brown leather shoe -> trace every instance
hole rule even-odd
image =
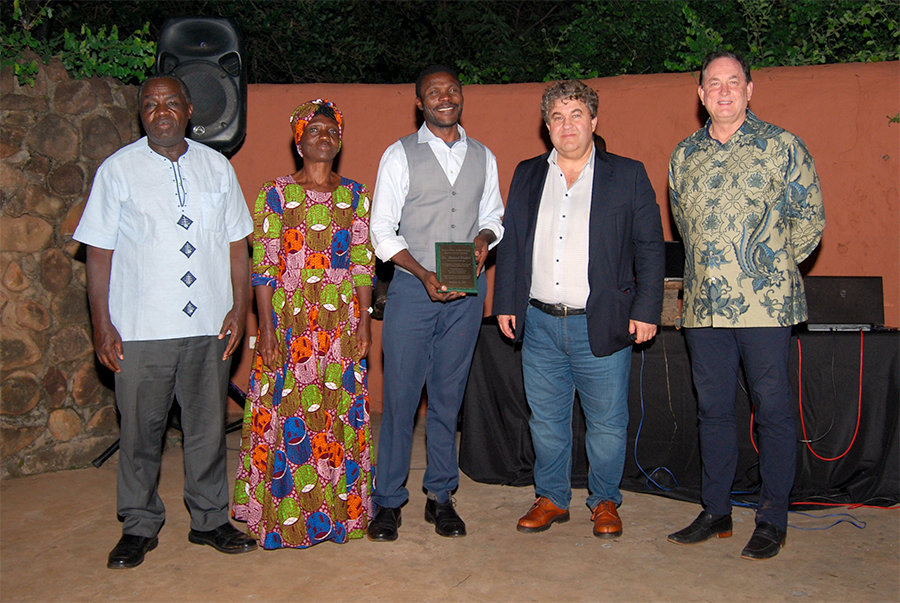
[[[591,518],[594,523],[593,533],[595,537],[604,538],[615,538],[621,536],[623,530],[621,520],[618,515],[615,502],[607,500],[599,503],[593,510]]]
[[[535,501],[531,509],[518,521],[517,530],[524,533],[531,533],[544,531],[550,528],[553,522],[563,523],[570,519],[569,511],[565,509],[561,509],[554,505],[550,500],[545,497],[538,497]]]

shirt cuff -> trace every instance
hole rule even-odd
[[[375,255],[384,262],[390,261],[392,257],[401,251],[409,248],[404,238],[399,236],[382,242],[375,248]]]
[[[504,231],[502,224],[498,222],[483,225],[479,228],[479,232],[485,229],[491,230],[495,234],[495,239],[489,245],[489,250],[492,249],[498,245],[502,238]]]

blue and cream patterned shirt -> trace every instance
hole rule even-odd
[[[779,127],[760,120],[748,109],[746,120],[724,145],[708,133],[709,124],[678,144],[670,159],[669,184],[672,213],[685,245],[683,326],[688,327],[761,327],[794,325],[807,319],[807,309],[802,280],[798,266],[818,245],[826,223],[821,188],[812,157],[801,139]]]

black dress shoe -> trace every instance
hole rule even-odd
[[[772,524],[768,522],[760,522],[757,525],[749,542],[742,552],[742,558],[754,560],[768,559],[777,555],[786,542],[786,532],[778,529]]]
[[[140,565],[143,561],[146,553],[156,548],[158,544],[158,537],[144,537],[133,535],[123,534],[115,547],[109,554],[107,567],[110,569],[119,569],[132,568]]]
[[[398,537],[398,529],[401,524],[400,508],[396,508],[380,507],[375,516],[369,524],[367,532],[368,538],[373,541],[395,541]]]
[[[703,510],[699,515],[688,527],[668,536],[668,541],[678,544],[695,544],[706,540],[715,535],[720,538],[732,537],[733,527],[731,514],[725,515],[715,516]]]
[[[190,530],[188,538],[190,542],[200,545],[208,545],[223,553],[230,554],[236,554],[248,552],[256,549],[258,545],[256,540],[234,527],[232,523],[228,522],[213,530],[207,531]]]
[[[454,504],[452,500],[442,503],[432,499],[428,499],[426,503],[425,512],[425,520],[429,523],[434,524],[436,533],[445,537],[462,537],[466,535],[466,528],[465,524],[455,511]]]

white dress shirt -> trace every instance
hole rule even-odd
[[[558,154],[555,148],[548,157],[549,166],[539,208],[534,240],[532,280],[530,297],[544,303],[555,304],[561,303],[572,308],[585,308],[590,291],[588,279],[589,229],[595,155],[594,149],[576,181],[569,187],[562,171],[557,162]]]
[[[370,220],[370,233],[376,256],[383,261],[388,261],[399,252],[408,248],[406,240],[397,233],[402,211],[409,189],[409,172],[408,161],[402,144],[399,140],[387,148],[381,159],[377,175]],[[478,230],[490,229],[495,235],[495,240],[490,244],[491,248],[498,244],[503,234],[502,218],[504,209],[500,193],[496,158],[490,150],[486,148],[485,182],[482,197],[479,204]],[[460,139],[450,146],[428,129],[426,123],[418,131],[418,142],[428,144],[452,186],[455,182],[464,161],[467,149],[467,138],[465,130],[459,125]]]

